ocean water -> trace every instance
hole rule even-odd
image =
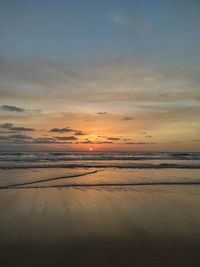
[[[191,153],[159,152],[54,152],[0,152],[0,189],[12,188],[55,187],[80,186],[89,187],[93,186],[100,187],[109,187],[113,186],[118,187],[148,185],[189,185],[200,184],[200,153],[195,152]]]

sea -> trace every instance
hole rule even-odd
[[[19,151],[0,151],[0,189],[23,188],[44,188],[85,187],[119,187],[147,185],[153,186],[160,185],[191,185],[200,184],[200,153],[198,152],[115,152],[97,152],[91,151],[85,152],[69,151],[65,152],[61,151]]]

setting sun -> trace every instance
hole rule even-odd
[[[94,150],[92,149],[94,148],[89,148],[90,151]]]

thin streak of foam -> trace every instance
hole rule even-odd
[[[96,169],[95,171],[87,172],[79,174],[74,175],[64,176],[54,178],[50,178],[41,180],[34,181],[22,183],[13,184],[5,186],[1,186],[0,189],[8,189],[14,187],[16,188],[22,186],[34,184],[46,182],[62,179],[69,178],[74,178],[83,176],[93,174],[98,172]]]

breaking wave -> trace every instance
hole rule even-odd
[[[114,163],[106,162],[96,162],[92,161],[94,162],[86,162],[60,163],[53,164],[45,163],[24,163],[18,164],[14,163],[10,164],[3,163],[5,164],[0,164],[0,169],[20,169],[41,168],[117,168],[144,169],[167,169],[171,168],[182,169],[200,169],[200,163],[179,163],[181,164],[175,163],[141,163],[119,162],[112,162]]]

